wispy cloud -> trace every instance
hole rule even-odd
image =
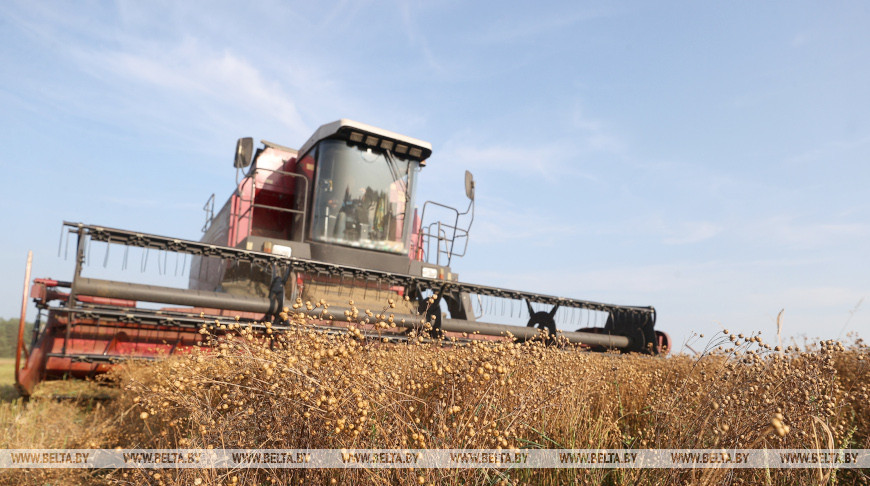
[[[748,299],[759,304],[779,304],[785,307],[791,307],[795,310],[805,311],[811,308],[831,308],[837,311],[847,311],[862,299],[867,297],[870,292],[870,288],[863,289],[839,286],[788,286],[769,292],[764,292],[746,296]]]
[[[298,112],[296,104],[277,80],[267,79],[266,75],[245,60],[228,51],[219,52],[206,48],[190,38],[177,46],[143,44],[120,50],[82,48],[76,52],[76,57],[88,71],[118,76],[126,83],[142,83],[168,92],[176,96],[197,97],[202,105],[216,104],[232,106],[233,111],[259,113],[261,117],[275,120],[291,132],[301,137],[311,131]]]
[[[870,136],[856,137],[858,138],[833,140],[813,149],[788,157],[784,162],[785,168],[804,168],[811,165],[835,162],[839,159],[852,160],[852,157],[843,157],[847,153],[858,149],[870,147]]]
[[[576,7],[580,4],[569,3],[573,8],[568,11],[552,12],[552,10],[542,9],[532,9],[523,17],[512,16],[503,20],[485,24],[481,30],[471,39],[480,43],[501,44],[519,41],[525,39],[566,29],[582,22],[621,14],[625,12],[614,7],[598,8]]]
[[[619,134],[604,121],[588,114],[586,109],[578,101],[573,107],[571,113],[571,121],[581,149],[586,152],[610,153],[624,158],[628,152],[627,144]]]
[[[556,245],[578,235],[583,230],[551,215],[541,213],[532,208],[526,207],[520,207],[514,202],[499,199],[481,198],[472,231],[474,245],[488,245],[502,243],[508,241],[515,245],[525,243],[538,248]]]
[[[623,158],[626,151],[626,143],[603,121],[587,115],[579,106],[575,105],[561,113],[554,114],[553,119],[567,119],[569,124],[563,126],[556,132],[549,134],[545,142],[533,136],[527,127],[508,127],[506,131],[499,133],[490,133],[482,128],[473,132],[466,130],[454,133],[439,152],[439,159],[461,167],[472,167],[477,170],[508,172],[514,174],[527,174],[550,182],[572,178],[600,182],[600,178],[591,170],[584,168],[601,156]],[[532,139],[531,143],[524,144],[519,141]]]
[[[862,222],[825,222],[811,221],[796,215],[779,215],[771,217],[762,217],[748,221],[740,230],[740,236],[744,239],[759,241],[765,241],[784,248],[800,249],[804,250],[827,247],[832,248],[840,244],[853,244],[870,238],[870,224]]]
[[[681,245],[692,244],[707,240],[714,237],[723,231],[723,227],[717,224],[705,221],[699,221],[695,222],[686,222],[674,225],[664,231],[669,235],[664,237],[662,243],[669,245]]]
[[[442,159],[449,161],[451,166],[473,168],[474,171],[505,172],[516,175],[523,174],[534,175],[552,183],[560,177],[577,176],[593,181],[597,180],[595,176],[578,169],[575,164],[568,164],[574,149],[559,143],[545,144],[532,147],[518,146],[510,144],[482,146],[477,144],[469,143],[456,144],[448,143],[438,156]]]
[[[225,28],[221,35],[235,35],[231,28],[249,28],[249,22],[233,22],[228,16],[214,15],[207,25],[199,22],[202,12],[184,5],[167,3],[158,15],[158,11],[123,2],[96,15],[84,16],[77,11],[29,6],[10,16],[16,27],[33,41],[51,51],[58,69],[65,72],[64,78],[39,78],[40,91],[60,109],[83,118],[103,119],[114,116],[122,126],[138,126],[141,131],[164,132],[189,143],[210,146],[217,137],[238,136],[240,128],[246,130],[267,128],[269,134],[279,134],[283,143],[301,143],[313,130],[307,119],[314,113],[317,123],[324,122],[323,114],[358,109],[358,103],[347,101],[342,89],[328,74],[327,61],[305,51],[304,44],[286,49],[280,57],[271,59],[262,51],[285,46],[275,37],[273,45],[259,44],[249,36],[240,36],[232,44],[215,42],[215,24]],[[341,16],[318,23],[313,20],[298,23],[312,28],[348,17],[349,6]],[[274,6],[285,16],[302,18],[280,6]]]
[[[397,0],[400,15],[402,28],[409,42],[419,48],[426,63],[429,69],[434,72],[443,74],[446,70],[442,62],[437,59],[422,28],[419,24],[413,3],[408,1]]]
[[[811,35],[805,32],[801,32],[794,35],[791,40],[790,45],[795,48],[803,47],[809,44],[811,40]]]
[[[171,200],[163,199],[124,197],[98,196],[98,201],[109,203],[113,205],[128,207],[139,209],[148,208],[173,209],[191,212],[201,209],[202,205],[198,204],[182,202],[175,202]]]

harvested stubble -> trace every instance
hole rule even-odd
[[[117,422],[103,437],[102,447],[145,448],[307,448],[311,449],[470,448],[766,448],[870,447],[870,421],[867,348],[859,339],[849,346],[827,341],[811,349],[776,351],[756,337],[720,336],[700,358],[681,355],[666,358],[634,355],[594,354],[566,346],[485,341],[464,345],[410,339],[407,344],[389,345],[363,337],[352,328],[342,335],[317,334],[301,316],[291,330],[262,341],[240,326],[214,337],[215,350],[198,352],[149,365],[136,365],[118,369],[111,377],[121,385],[122,395],[111,403]],[[277,472],[246,470],[173,470],[100,473],[100,480],[125,484],[277,484],[365,483],[508,484],[767,484],[868,483],[862,471],[772,470],[521,470],[470,469],[460,470],[284,470]]]

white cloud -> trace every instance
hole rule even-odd
[[[852,308],[860,301],[870,295],[870,289],[864,289],[836,286],[789,286],[773,291],[747,296],[748,299],[761,303],[769,303],[787,308],[799,309],[804,310],[815,307],[830,308],[845,312]]]
[[[723,231],[723,227],[714,223],[703,221],[698,222],[687,222],[678,224],[664,232],[669,235],[662,239],[663,244],[672,245],[681,245],[697,243],[715,237]]]
[[[809,166],[826,163],[837,162],[841,159],[844,160],[852,160],[852,157],[845,157],[850,152],[865,147],[870,146],[870,136],[857,137],[859,138],[834,140],[823,144],[816,148],[788,157],[784,162],[785,168],[796,169],[805,169]]]
[[[533,9],[529,11],[529,15],[515,16],[513,20],[505,20],[485,23],[482,30],[472,37],[473,41],[486,44],[504,44],[559,31],[573,26],[578,23],[595,19],[614,16],[623,13],[609,4],[607,8],[598,8],[574,9],[574,11],[549,13],[553,10],[543,9]]]
[[[589,116],[579,103],[574,106],[571,115],[571,121],[574,128],[576,130],[580,149],[590,152],[601,152],[624,156],[627,152],[626,143],[602,120]]]
[[[98,200],[116,205],[139,209],[148,208],[153,208],[180,210],[190,213],[202,208],[202,204],[179,202],[175,202],[171,200],[128,197],[98,196]]]
[[[444,74],[445,69],[442,63],[436,58],[434,53],[430,47],[428,40],[423,34],[423,30],[419,27],[413,7],[412,2],[404,1],[399,0],[398,3],[400,14],[402,28],[409,42],[419,48],[426,62],[427,67],[434,73]]]
[[[826,223],[801,221],[798,216],[784,215],[775,217],[761,218],[748,222],[741,230],[741,236],[746,239],[767,241],[771,244],[787,248],[803,249],[803,250],[834,246],[843,243],[850,244],[870,237],[870,224],[859,222]]]
[[[554,180],[565,175],[566,169],[564,161],[569,150],[565,147],[555,144],[532,147],[518,147],[507,144],[501,145],[482,146],[469,144],[457,145],[448,144],[438,157],[443,160],[449,160],[451,165],[457,165],[461,167],[471,167],[475,170],[507,172],[513,174],[533,174],[548,180]],[[591,174],[575,173],[592,180],[596,180]]]
[[[514,204],[504,200],[495,200],[488,198],[478,203],[479,207],[472,230],[473,238],[473,244],[478,245],[495,244],[501,242],[512,242],[527,241],[535,247],[556,245],[580,233],[581,229],[572,224],[568,224],[551,215],[543,214],[531,208],[519,208]]]
[[[790,43],[791,46],[796,48],[801,47],[808,45],[811,39],[810,35],[804,32],[803,33],[799,33],[793,36]]]
[[[585,179],[600,184],[600,178],[584,167],[601,155],[624,157],[625,143],[603,121],[587,116],[577,105],[561,115],[567,116],[570,125],[562,128],[558,133],[551,133],[545,143],[532,137],[521,128],[519,134],[509,130],[497,134],[487,133],[482,129],[472,133],[466,130],[453,134],[438,154],[439,159],[452,166],[469,167],[478,170],[506,172],[512,174],[533,175],[548,182],[572,179]],[[523,144],[519,141],[530,138],[535,142]],[[491,142],[494,137],[500,138],[499,142]]]
[[[218,52],[203,46],[193,40],[189,39],[180,45],[174,46],[145,43],[114,50],[80,48],[76,54],[77,59],[90,71],[118,76],[126,82],[141,83],[164,90],[177,97],[192,97],[201,105],[229,105],[234,112],[258,113],[260,117],[275,120],[300,138],[311,131],[302,119],[293,100],[278,81],[268,79],[266,75],[249,63],[228,51]]]

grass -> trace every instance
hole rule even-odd
[[[34,396],[29,401],[22,398],[15,387],[14,358],[0,358],[0,448],[98,448],[105,428],[112,419],[101,403],[90,398],[97,390],[92,383],[47,382],[39,385]],[[86,471],[51,469],[25,470],[7,469],[0,471],[0,484],[26,484],[41,485],[64,484],[108,484],[102,472],[93,473]],[[79,391],[72,400],[57,401],[53,392],[65,388]],[[91,389],[91,396],[86,392]]]
[[[0,402],[5,402],[13,400],[19,395],[14,385],[15,381],[15,358],[0,358]]]
[[[0,384],[14,384],[14,372],[15,358],[0,358]]]
[[[828,341],[782,351],[756,337],[724,333],[710,340],[707,351],[700,356],[655,357],[635,355],[593,354],[568,346],[482,341],[463,347],[451,342],[432,344],[412,338],[408,344],[386,345],[350,329],[342,336],[313,333],[309,322],[300,317],[290,331],[265,340],[240,327],[202,329],[212,340],[213,348],[151,364],[137,364],[115,369],[108,377],[119,387],[117,396],[105,402],[81,399],[62,403],[45,399],[1,404],[0,425],[4,447],[248,448],[810,448],[822,433],[838,447],[870,448],[870,349],[859,339],[848,345]],[[483,484],[868,484],[864,471],[847,470],[821,477],[812,470],[578,470],[381,470],[284,470],[277,474],[259,470],[70,471],[46,472],[46,477],[5,470],[0,475],[2,483],[41,484],[52,481],[118,484],[235,484]]]

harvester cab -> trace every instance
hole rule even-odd
[[[266,141],[254,153],[252,138],[239,139],[235,150],[236,189],[215,216],[209,204],[202,242],[377,271],[454,281],[458,278],[448,267],[453,256],[464,255],[471,222],[460,228],[460,218],[473,210],[473,177],[466,173],[466,192],[471,203],[464,213],[445,205],[427,202],[420,215],[415,205],[416,177],[432,152],[430,143],[357,122],[343,119],[320,127],[298,151]],[[392,292],[380,282],[296,272],[291,274],[254,268],[248,263],[195,256],[189,288],[268,298],[275,302],[269,313],[273,318],[288,299],[324,299],[331,302],[354,300],[359,307],[374,308],[383,305],[384,295]],[[435,221],[423,228],[421,222],[429,206],[452,212],[454,221]],[[397,301],[413,298],[416,306],[428,292],[412,287],[391,289]],[[464,320],[472,315],[469,301],[448,294],[449,307]]]
[[[195,241],[102,226],[63,222],[65,236],[75,241],[75,269],[71,280],[36,279],[29,290],[29,258],[23,302],[32,297],[39,311],[30,345],[25,344],[22,311],[15,379],[22,392],[29,395],[38,381],[49,378],[88,377],[107,371],[115,362],[130,359],[156,359],[208,344],[200,331],[206,324],[219,332],[243,325],[266,337],[292,325],[292,317],[303,313],[321,332],[345,332],[350,325],[365,338],[377,337],[378,341],[401,341],[423,333],[434,339],[449,335],[452,342],[474,339],[515,339],[578,344],[591,350],[617,349],[649,353],[667,352],[668,335],[654,329],[656,314],[652,307],[616,305],[461,282],[451,267],[453,257],[464,256],[474,215],[475,182],[466,171],[465,189],[469,204],[464,211],[428,200],[419,211],[414,201],[418,175],[433,151],[430,143],[344,118],[322,126],[297,150],[266,141],[256,150],[251,137],[238,140],[235,153],[236,187],[216,213],[214,193],[208,201],[202,239]],[[188,281],[187,289],[92,278],[82,274],[97,246],[105,249],[104,266],[112,247],[121,247],[126,268],[129,252],[139,252],[142,271],[153,265],[165,276],[170,258]],[[573,325],[577,331],[558,330]],[[443,218],[428,220],[435,212]]]

